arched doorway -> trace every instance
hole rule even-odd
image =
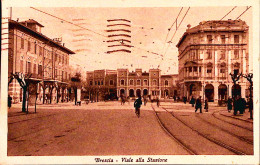
[[[141,90],[139,89],[136,90],[136,95],[137,97],[141,96]]]
[[[208,100],[209,102],[213,102],[214,100],[214,86],[211,84],[207,84],[205,87],[205,96]]]
[[[120,89],[120,96],[125,94],[125,90],[124,89]]]
[[[146,89],[143,90],[143,95],[146,96],[144,95],[148,95],[148,90]]]
[[[132,90],[131,88],[129,91],[129,96],[131,97],[135,97],[134,92],[133,88]]]
[[[218,89],[218,93],[219,97],[218,95],[219,100],[227,100],[227,86],[225,84],[220,84],[222,85],[219,85]]]
[[[233,84],[232,89],[232,96],[233,98],[237,96],[241,96],[241,86],[237,84],[234,86]]]
[[[166,98],[169,94],[169,91],[167,90],[168,89],[164,90],[164,95]]]
[[[196,90],[196,85],[195,84],[191,84],[189,88],[189,96],[194,95]]]

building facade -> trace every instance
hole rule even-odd
[[[9,79],[12,74],[18,73],[26,76],[26,82],[30,82],[29,89],[30,96],[29,101],[35,100],[36,95],[37,97],[37,101],[42,103],[49,102],[67,101],[67,91],[69,79],[69,54],[74,54],[74,52],[65,47],[59,41],[51,39],[41,33],[41,30],[44,26],[32,19],[21,22],[9,20],[9,36],[8,59],[8,73]],[[23,90],[15,78],[9,85],[8,90],[8,94],[13,97],[13,103],[22,102],[22,96]]]
[[[197,97],[202,96],[210,101],[226,100],[228,96],[240,95],[245,98],[248,86],[247,81],[241,77],[236,86],[234,86],[230,75],[230,73],[237,74],[241,73],[245,74],[249,73],[248,35],[248,30],[249,28],[245,22],[241,20],[223,20],[219,21],[208,21],[200,22],[200,24],[192,28],[188,24],[188,28],[179,41],[177,45],[179,53],[178,57],[179,65],[179,78],[181,89],[181,96],[186,96],[189,98],[193,96]]]
[[[138,96],[142,96],[149,95],[153,98],[157,97],[162,98],[167,98],[175,96],[177,97],[179,92],[177,92],[177,83],[178,75],[161,75],[161,71],[158,69],[150,69],[149,72],[143,72],[141,68],[131,72],[127,69],[118,69],[116,70],[98,70],[87,72],[87,87],[89,90],[89,94],[91,90],[95,98],[103,96],[105,98],[107,94],[110,98],[115,97],[119,97],[123,95],[126,97],[134,98]],[[88,95],[91,96],[91,94]],[[93,99],[96,100],[98,99]]]

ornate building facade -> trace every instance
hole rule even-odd
[[[187,96],[188,98],[191,96],[202,96],[210,101],[215,101],[225,99],[229,96],[238,95],[245,97],[248,86],[247,81],[241,77],[236,86],[234,86],[231,78],[230,73],[235,74],[241,73],[246,74],[249,72],[249,64],[248,43],[249,39],[248,32],[249,28],[245,22],[241,20],[222,20],[220,21],[208,21],[200,22],[200,24],[192,28],[188,24],[188,28],[179,41],[177,45],[179,53],[178,57],[179,65],[179,79],[181,87],[181,96]]]
[[[119,97],[123,95],[127,97],[134,98],[140,95],[141,96],[149,95],[153,98],[156,97],[163,98],[167,98],[175,96],[177,97],[178,95],[177,83],[178,75],[161,75],[161,71],[158,69],[150,69],[149,72],[143,72],[141,68],[131,72],[127,69],[119,69],[115,70],[103,70],[87,71],[87,87],[89,92],[89,96],[93,95],[94,98],[103,96],[103,98],[107,96],[104,95],[108,95],[109,98],[114,97]],[[102,100],[101,98],[98,100]]]
[[[35,100],[36,95],[37,93],[37,100],[42,102],[46,101],[53,102],[64,101],[66,100],[67,90],[69,79],[69,54],[74,54],[74,52],[65,47],[59,42],[61,41],[51,39],[41,33],[41,28],[45,27],[33,19],[29,19],[29,20],[21,22],[9,20],[9,36],[8,59],[8,75],[10,78],[12,74],[18,73],[29,76],[27,81],[30,82],[29,90],[30,96],[29,100]],[[8,94],[13,97],[13,101],[16,103],[22,101],[22,94],[23,90],[15,78],[8,86]]]

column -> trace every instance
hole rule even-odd
[[[218,84],[214,84],[213,87],[214,85],[214,103],[216,101],[217,103],[218,99]]]
[[[214,65],[215,69],[215,80],[219,79],[218,78],[218,67],[217,63],[218,59],[218,53],[219,52],[215,51],[215,56],[214,54],[215,60],[215,67]]]
[[[242,58],[243,66],[242,73],[244,74],[248,73],[246,71],[246,65],[247,61],[246,63],[247,58],[246,60],[246,54],[245,50],[242,50]],[[249,60],[249,59],[248,58],[248,60]]]
[[[231,52],[229,49],[228,54],[228,64],[227,62],[228,70],[228,74],[227,72],[228,76],[228,81],[231,81],[231,77],[229,75],[231,72],[231,64],[232,66],[231,61],[231,55],[232,57]]]
[[[241,84],[241,97],[244,98],[245,98],[245,91],[246,87],[245,89],[245,84]]]
[[[228,86],[228,97],[232,97],[232,88],[233,84],[229,83],[231,84],[228,84],[227,88]]]

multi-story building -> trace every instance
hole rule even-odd
[[[149,95],[153,98],[154,97],[163,97],[178,96],[177,88],[177,84],[176,82],[179,76],[175,75],[161,75],[159,69],[150,69],[149,72],[142,72],[142,69],[137,69],[131,72],[127,69],[119,69],[115,70],[98,70],[87,72],[87,84],[90,92],[92,90],[94,97],[97,97],[97,92],[99,91],[99,96],[103,95],[104,98],[105,93],[113,94],[114,97],[119,97],[123,95],[127,97],[131,97],[133,98],[138,96],[142,96]],[[101,95],[100,91],[103,89],[105,89]],[[106,83],[102,83],[103,80]]]
[[[116,77],[117,74],[115,70],[96,70],[94,71],[88,71],[86,76],[87,82],[87,92],[88,92],[86,97],[87,97],[91,100],[100,100],[107,99],[105,100],[114,99],[117,97],[116,92],[116,86],[117,82]]]
[[[41,33],[41,28],[45,27],[33,19],[29,19],[29,20],[21,22],[9,20],[9,47],[8,51],[9,55],[8,64],[8,75],[10,78],[13,73],[19,73],[24,75],[28,75],[26,81],[30,82],[29,89],[29,93],[31,93],[29,100],[34,100],[37,94],[37,100],[43,102],[49,100],[49,102],[53,101],[65,101],[66,99],[67,89],[69,77],[69,54],[74,54],[74,52],[65,47],[59,42],[55,40],[49,38]],[[8,94],[13,97],[13,102],[22,102],[22,95],[23,91],[17,80],[13,80],[9,85]]]
[[[181,96],[187,96],[188,98],[193,95],[194,97],[201,96],[206,97],[210,101],[223,99],[227,99],[228,96],[240,95],[245,98],[247,83],[245,79],[241,78],[236,86],[234,86],[231,78],[230,73],[235,74],[241,73],[245,74],[249,73],[248,37],[248,30],[249,28],[245,22],[241,20],[218,20],[216,21],[208,21],[200,22],[200,24],[192,28],[188,24],[188,28],[179,41],[177,45],[179,53],[178,57],[179,63],[179,79],[181,87]]]

